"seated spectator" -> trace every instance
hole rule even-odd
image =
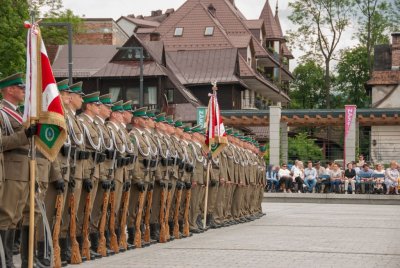
[[[315,188],[317,181],[317,172],[313,165],[311,161],[309,161],[307,165],[307,167],[304,171],[304,178],[305,176],[304,182],[306,185],[308,189],[308,192],[313,193],[315,193]]]
[[[365,163],[366,165],[364,157],[361,153],[358,158],[358,161],[356,165],[358,167],[361,169],[364,165]]]
[[[304,168],[303,163],[302,161],[298,161],[297,168],[296,166],[293,170],[293,182],[295,182],[297,184],[298,188],[298,193],[299,193],[303,192],[304,176]]]
[[[387,191],[386,194],[389,194],[392,189],[393,187],[395,192],[396,196],[398,193],[398,179],[400,178],[400,174],[398,169],[398,165],[395,161],[391,161],[390,166],[391,167],[386,170],[386,174],[385,183],[387,187]]]
[[[329,174],[323,166],[321,166],[321,164],[319,161],[315,163],[315,168],[317,172],[317,184],[316,188],[320,191],[317,192],[323,193],[326,187],[327,190],[329,188],[325,186],[329,186],[330,182],[330,178]]]
[[[347,164],[347,169],[346,169],[344,174],[345,184],[345,194],[349,193],[348,192],[348,188],[350,182],[352,189],[352,194],[355,194],[355,190],[356,174],[355,170],[353,169],[353,165],[351,162]]]
[[[366,192],[371,193],[373,189],[373,179],[372,174],[373,176],[373,170],[369,168],[369,166],[368,164],[364,164],[358,175],[359,175],[360,179],[361,189],[362,194],[365,194]]]
[[[334,163],[332,166],[332,170],[330,170],[330,174],[331,184],[332,189],[330,190],[333,192],[340,193],[340,185],[342,184],[343,176],[342,171],[337,163]]]
[[[383,192],[383,184],[385,180],[385,171],[382,164],[378,164],[377,163],[376,168],[373,173],[373,177],[375,186],[374,192],[377,193],[382,194]]]
[[[354,160],[353,165],[354,169],[356,173],[356,191],[357,193],[361,193],[361,181],[359,175],[359,171],[360,173],[361,168],[357,166],[355,161]]]
[[[287,164],[283,163],[281,168],[279,171],[278,175],[280,182],[280,183],[283,187],[283,190],[285,194],[288,190],[288,193],[291,193],[292,177],[289,170],[287,168]]]
[[[269,192],[275,192],[279,191],[280,186],[279,185],[279,173],[280,167],[278,166],[272,166],[270,170],[267,175],[267,179],[270,183],[270,187]]]

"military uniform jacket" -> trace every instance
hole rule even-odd
[[[245,170],[245,159],[244,152],[242,148],[238,147],[239,164],[238,165],[238,181],[237,183],[242,185],[246,185]]]
[[[195,163],[194,175],[193,173],[192,181],[202,185],[205,183],[204,174],[204,170],[205,158],[202,153],[202,148],[201,144],[196,141],[194,141],[189,144],[191,145]]]
[[[126,149],[123,141],[122,134],[120,130],[120,124],[110,121],[109,121],[106,126],[108,129],[110,134],[110,138],[112,139],[114,145],[115,155],[115,160],[113,164],[113,159],[111,159],[111,165],[114,164],[114,179],[122,183],[124,180],[124,167],[117,167],[117,156],[124,156],[126,151]],[[114,151],[113,153],[113,158],[114,156]]]
[[[126,125],[122,124],[120,124],[121,128],[119,130],[121,136],[125,146],[126,152],[126,156],[133,156],[131,155],[137,156],[138,154],[138,148],[136,144],[132,140],[127,130]],[[125,178],[127,179],[130,178],[129,173],[134,171],[136,163],[132,163],[124,167]]]
[[[176,161],[172,170],[171,175],[172,176],[177,180],[181,178],[180,172],[182,174],[183,174],[183,170],[180,170],[179,167],[179,161],[182,161],[184,158],[184,152],[180,142],[180,140],[178,137],[174,136],[170,136],[171,144],[172,149],[171,152],[172,157],[176,158]]]
[[[7,113],[2,110],[1,114],[2,138],[1,145],[2,143],[2,149],[4,156],[4,167],[0,168],[2,172],[4,168],[4,178],[8,180],[22,181],[29,182],[29,160],[28,156],[29,150],[28,139],[27,139],[22,125],[22,121],[19,121]],[[37,156],[37,165],[38,169],[37,175],[40,174],[39,180],[48,182],[48,169],[43,169],[43,165],[47,167],[49,162],[38,151]],[[0,105],[2,107],[6,107],[14,112],[18,116],[22,117],[22,115],[17,111],[6,101],[2,101]],[[0,180],[4,180],[2,175]]]
[[[99,130],[99,132],[98,132],[101,142],[101,151],[107,155],[106,150],[108,151],[112,151],[114,149],[114,145],[111,136],[109,128],[106,126],[105,121],[98,117],[95,117],[94,120]],[[109,172],[112,168],[112,158],[109,158],[105,157],[105,161],[99,164],[99,176],[100,180],[107,180],[109,175]]]
[[[135,140],[135,143],[138,150],[138,156],[136,161],[133,175],[133,180],[135,184],[141,181],[150,182],[149,175],[149,165],[151,157],[151,154],[146,134],[145,135],[144,131],[134,127],[129,133],[131,140]]]
[[[161,173],[159,168],[158,167],[160,163],[159,162],[159,152],[158,148],[157,139],[155,136],[154,130],[146,128],[143,132],[145,136],[146,142],[148,142],[150,150],[151,157],[153,161],[156,161],[156,165],[154,167],[150,167],[150,175],[149,173],[150,178],[150,182],[154,182],[154,179],[159,180],[161,179]]]
[[[96,153],[101,153],[101,142],[99,134],[99,129],[94,119],[84,113],[78,116],[78,117],[82,127],[85,139],[85,150],[91,153],[87,162],[85,162],[83,170],[83,179],[90,178],[92,176],[97,180],[100,176],[100,164],[95,161]]]
[[[233,145],[229,144],[225,147],[223,153],[225,154],[226,158],[227,171],[227,175],[226,180],[230,182],[234,183],[235,172],[234,159],[235,155],[235,151]]]
[[[194,161],[194,157],[193,152],[189,145],[189,142],[185,140],[181,140],[181,145],[183,149],[184,155],[183,163],[184,162],[185,163],[185,167],[182,174],[181,180],[184,182],[189,182],[192,180],[193,174],[192,172],[188,171],[190,166],[194,167],[195,162]]]
[[[226,146],[222,152],[221,152],[219,156],[220,162],[219,166],[220,170],[220,178],[224,180],[224,181],[228,181],[228,161],[226,151],[225,151],[227,147]]]
[[[158,147],[159,155],[159,161],[158,168],[160,176],[160,177],[155,179],[164,180],[169,180],[169,174],[168,170],[169,170],[168,162],[170,155],[169,150],[170,144],[166,135],[163,134],[158,131],[155,131],[155,139],[157,143]]]
[[[220,156],[215,157],[217,158],[213,158],[211,159],[211,163],[210,176],[212,181],[214,181],[219,182],[220,178],[220,169],[219,167],[221,163]]]
[[[82,159],[79,161],[78,156],[79,151],[85,151],[85,147],[84,142],[85,141],[81,124],[76,115],[69,109],[65,109],[66,115],[66,121],[68,128],[68,133],[71,141],[71,145],[73,149],[71,152],[70,161],[70,167],[71,177],[78,180],[83,180],[83,168],[87,161]],[[73,175],[72,173],[72,169],[74,169]]]

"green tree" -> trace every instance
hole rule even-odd
[[[369,73],[370,75],[372,73],[373,59],[373,54],[375,45],[389,43],[388,32],[390,24],[389,11],[389,3],[385,0],[355,0],[356,12],[356,16],[358,20],[359,28],[356,34],[356,36],[362,46],[365,46],[367,54],[369,60],[366,62],[368,67]]]
[[[349,24],[349,15],[352,9],[352,0],[296,0],[288,4],[294,11],[288,18],[297,26],[297,30],[288,32],[295,45],[313,58],[316,56],[322,59],[325,67],[325,71],[324,92],[326,97],[324,99],[326,107],[330,109],[331,91],[331,76],[330,67],[343,33]]]
[[[337,90],[341,93],[342,98],[345,100],[346,104],[356,104],[358,108],[363,108],[368,107],[369,101],[369,97],[366,92],[365,87],[366,82],[369,80],[369,69],[368,67],[369,57],[367,48],[364,46],[360,46],[342,51],[340,59],[338,64],[336,68],[338,73],[336,82],[337,86]]]
[[[25,68],[26,52],[25,46],[26,40],[26,30],[23,26],[23,22],[29,19],[28,8],[27,1],[21,0],[1,0],[0,9],[0,77],[4,77],[17,72],[23,72]]]
[[[391,19],[391,29],[393,32],[397,32],[400,31],[400,0],[393,0],[393,2],[390,8],[391,12],[390,21]]]
[[[309,60],[297,66],[293,72],[294,80],[289,94],[291,99],[290,107],[294,109],[314,109],[321,108],[321,103],[322,95],[324,87],[324,71],[315,61]]]
[[[73,33],[79,32],[82,24],[81,18],[73,14],[72,10],[66,9],[68,10],[63,10],[56,12],[52,12],[46,13],[44,17],[43,22],[48,23],[57,23],[59,22],[72,23]],[[42,27],[42,32],[43,38],[46,44],[59,45],[66,44],[68,41],[68,32],[66,27]]]
[[[299,159],[305,161],[309,160],[314,161],[321,160],[323,157],[322,149],[316,144],[314,139],[310,139],[306,133],[298,133],[294,138],[290,137],[288,140],[288,149],[289,159]]]

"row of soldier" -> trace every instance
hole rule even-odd
[[[99,91],[85,95],[82,91],[82,82],[71,85],[65,80],[57,84],[63,103],[68,132],[68,137],[55,162],[50,162],[37,151],[37,173],[35,217],[36,235],[36,267],[59,267],[116,254],[130,249],[144,247],[157,242],[164,243],[174,239],[189,237],[194,233],[201,233],[210,228],[216,228],[249,221],[263,216],[261,205],[265,180],[265,163],[262,157],[266,148],[259,148],[257,142],[232,131],[227,130],[229,143],[217,158],[211,158],[204,145],[205,137],[204,129],[198,126],[193,127],[185,126],[182,122],[143,108],[132,110],[132,101],[119,101],[112,103],[110,94],[100,96]],[[21,73],[0,80],[0,87],[3,97],[0,112],[2,128],[2,164],[0,186],[0,234],[5,253],[6,267],[14,267],[12,256],[16,246],[21,254],[22,267],[28,266],[29,217],[29,140],[38,130],[35,125],[24,129],[18,105],[24,100],[24,85]],[[208,203],[206,228],[203,227],[204,203]],[[206,201],[207,170],[208,162],[210,168],[208,188],[208,198]],[[46,232],[46,221],[50,227],[51,232]],[[54,254],[54,263],[50,262]]]

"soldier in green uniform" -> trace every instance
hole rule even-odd
[[[134,141],[138,149],[137,161],[135,163],[134,171],[132,181],[131,194],[131,200],[129,206],[129,215],[127,224],[128,238],[128,243],[133,244],[137,247],[141,247],[146,245],[141,234],[141,230],[136,230],[141,228],[142,221],[144,217],[144,203],[147,191],[147,187],[150,180],[149,176],[150,170],[150,163],[152,158],[149,146],[149,142],[144,130],[147,126],[146,121],[148,117],[147,114],[147,108],[143,107],[133,111],[132,124],[132,129],[129,134],[130,135],[130,139]],[[135,237],[137,242],[139,243],[135,243]]]
[[[2,149],[0,160],[2,165],[0,180],[0,199],[1,203],[0,210],[0,234],[5,251],[6,267],[14,267],[13,260],[13,247],[16,228],[16,224],[21,220],[24,207],[28,199],[29,189],[29,179],[28,138],[32,137],[36,131],[36,127],[33,126],[26,130],[22,125],[22,114],[18,108],[18,104],[24,101],[25,93],[25,87],[22,74],[18,73],[0,80],[0,88],[3,98],[0,105],[1,141]],[[26,154],[21,152],[26,151]]]
[[[203,226],[199,225],[200,219],[202,218],[201,211],[201,206],[204,205],[201,191],[204,186],[205,181],[204,174],[204,166],[206,162],[206,158],[203,153],[202,147],[203,137],[201,133],[201,126],[195,126],[192,130],[192,141],[190,144],[194,156],[195,164],[194,172],[192,178],[192,192],[190,214],[189,218],[190,230],[193,233],[200,233],[204,232]]]
[[[123,186],[120,193],[122,197],[122,192],[124,192],[126,198],[123,202],[118,204],[122,206],[127,202],[128,209],[129,207],[129,198],[127,198],[129,195],[131,186],[131,181],[133,177],[134,169],[136,164],[138,152],[138,148],[132,140],[129,134],[128,125],[131,124],[133,116],[132,111],[132,101],[128,101],[123,104],[123,109],[121,125],[120,132],[121,130],[121,135],[125,148],[125,160],[123,164],[123,171],[124,169],[123,178]],[[126,232],[127,219],[126,223],[122,223],[126,226],[118,225],[117,232],[118,237],[121,232]],[[129,215],[123,215],[124,213],[121,209],[118,219],[122,219],[122,216],[127,217]],[[128,242],[127,249],[133,249],[134,245]],[[128,211],[125,212],[129,214]]]
[[[167,191],[169,179],[169,168],[168,161],[170,156],[169,153],[169,144],[167,144],[167,139],[165,138],[165,134],[166,128],[164,123],[166,122],[165,115],[164,113],[161,113],[156,116],[155,120],[155,125],[153,139],[157,146],[159,154],[159,158],[157,168],[156,173],[155,171],[152,207],[150,220],[151,236],[152,239],[162,243],[166,242],[165,239],[165,224],[164,226]]]
[[[70,263],[71,261],[71,249],[68,237],[70,224],[71,204],[70,202],[72,197],[74,197],[75,216],[77,213],[80,201],[82,191],[83,171],[83,166],[89,157],[89,153],[85,151],[83,129],[76,115],[76,111],[81,109],[83,101],[82,82],[79,82],[69,86],[69,90],[61,90],[60,92],[64,105],[64,109],[67,126],[69,137],[71,144],[69,149],[68,146],[64,146],[63,153],[63,163],[67,161],[69,151],[70,149],[69,172],[65,176],[69,177],[68,188],[66,198],[67,206],[63,213],[62,220],[62,224],[60,232],[60,237],[59,241],[61,250],[61,260]],[[75,225],[80,226],[79,221]],[[80,255],[76,259],[82,259]]]
[[[100,140],[101,147],[97,155],[97,161],[99,164],[99,178],[97,190],[93,189],[93,196],[94,200],[91,215],[90,238],[92,251],[101,254],[98,250],[99,244],[100,222],[102,215],[104,203],[108,208],[109,194],[113,178],[112,165],[112,157],[107,157],[106,151],[108,153],[114,149],[114,145],[109,130],[106,126],[106,120],[110,117],[112,104],[110,93],[99,97],[100,103],[98,106],[98,113],[93,118],[95,129],[97,130]],[[106,254],[102,255],[103,257],[111,254],[110,250],[106,250]]]
[[[54,226],[55,214],[56,213],[55,206],[57,197],[59,194],[63,194],[63,202],[61,205],[61,210],[63,213],[66,202],[66,197],[67,191],[65,191],[65,185],[67,185],[69,181],[69,158],[71,150],[71,141],[69,137],[68,138],[58,155],[56,160],[52,163],[49,180],[49,184],[44,201],[45,205],[47,218],[49,222],[49,226]],[[45,266],[50,266],[51,264],[50,256],[45,256],[43,251],[45,234],[42,225],[38,229],[39,233],[38,242],[38,258],[41,264]],[[68,79],[56,83],[59,91],[60,91],[61,97],[64,107],[69,106],[71,99],[69,95],[70,91],[68,84]],[[65,259],[62,264],[67,266],[67,262]]]
[[[99,92],[93,92],[95,93],[88,94],[83,97],[83,113],[78,116],[80,123],[82,127],[85,139],[85,150],[90,153],[90,157],[84,165],[83,172],[83,189],[77,215],[81,226],[78,226],[77,232],[77,236],[79,244],[82,245],[84,237],[82,237],[84,229],[85,208],[90,212],[92,211],[93,205],[96,198],[98,187],[102,185],[100,181],[100,165],[104,160],[102,157],[102,149],[101,138],[99,132],[98,124],[94,119],[99,113],[99,106],[101,103],[99,99]],[[102,256],[90,248],[90,259],[93,260],[97,258],[101,258]],[[98,243],[96,236],[92,235],[91,243],[95,248]],[[90,203],[86,202],[88,195],[90,195]]]
[[[107,154],[109,159],[111,159],[113,167],[111,165],[109,171],[113,177],[113,186],[111,190],[114,197],[114,204],[109,203],[113,205],[115,218],[114,221],[114,229],[111,229],[111,224],[109,225],[109,229],[108,233],[113,234],[115,233],[116,237],[120,236],[119,217],[119,212],[121,204],[122,194],[124,187],[124,177],[126,165],[125,166],[126,158],[126,143],[128,142],[123,139],[126,139],[124,130],[122,130],[123,124],[124,123],[123,116],[124,110],[122,101],[116,101],[112,107],[112,111],[110,119],[107,123],[107,127],[109,130],[111,138],[113,142],[114,146],[113,150],[108,150]],[[125,251],[125,248],[120,247],[118,243],[118,247],[113,249],[119,252],[120,251]]]

